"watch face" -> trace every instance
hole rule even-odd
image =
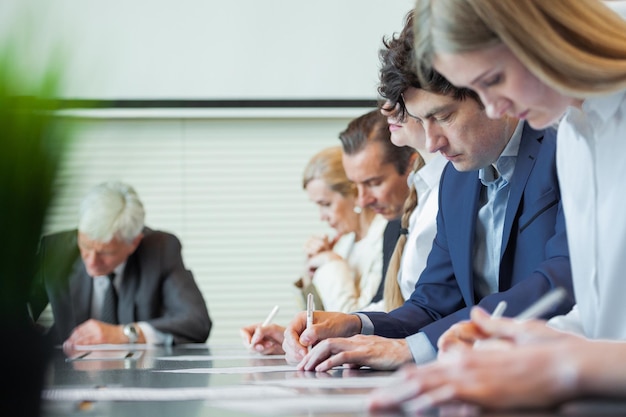
[[[128,337],[130,343],[134,343],[137,341],[138,337],[138,332],[135,326],[131,324],[129,324],[124,326],[123,330],[124,334]]]

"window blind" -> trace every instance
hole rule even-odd
[[[79,202],[91,186],[107,180],[120,180],[135,186],[146,208],[146,224],[151,228],[173,232],[183,243],[183,258],[188,268],[192,270],[206,301],[214,326],[209,339],[213,343],[240,343],[239,327],[262,321],[276,303],[282,308],[274,321],[284,325],[299,311],[292,285],[303,269],[303,243],[312,233],[333,233],[319,218],[317,208],[307,198],[301,187],[301,174],[309,158],[322,148],[339,144],[338,135],[352,118],[366,112],[355,110],[349,116],[344,112],[337,115],[282,117],[274,112],[271,116],[185,117],[136,118],[120,117],[70,117],[75,126],[74,139],[56,182],[57,196],[47,215],[46,232],[58,231],[76,227]]]

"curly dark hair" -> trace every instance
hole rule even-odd
[[[473,99],[482,105],[478,96],[474,91],[464,88],[457,88],[441,75],[433,69],[422,67],[421,72],[427,82],[423,84],[418,77],[414,49],[413,22],[413,9],[406,15],[404,27],[399,34],[395,34],[388,38],[383,38],[384,47],[380,49],[379,56],[381,67],[379,74],[379,80],[378,92],[387,102],[381,103],[381,108],[392,112],[398,103],[399,105],[397,117],[404,121],[407,114],[406,108],[401,94],[411,87],[425,90],[436,94],[449,95],[458,100],[469,98]]]

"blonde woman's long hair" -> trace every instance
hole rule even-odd
[[[398,276],[401,266],[401,261],[408,236],[409,220],[412,213],[418,204],[418,196],[414,184],[411,184],[409,195],[404,203],[403,212],[401,219],[401,233],[398,239],[390,260],[386,274],[383,293],[384,310],[388,312],[401,306],[405,301],[402,295],[398,280]],[[413,167],[413,172],[416,172],[424,166],[425,162],[418,152]],[[409,254],[406,256],[426,256],[429,254]]]
[[[414,21],[415,51],[420,77],[428,78],[427,70],[431,67],[435,54],[440,52],[455,53],[474,51],[504,43],[530,71],[543,82],[565,96],[579,98],[609,93],[626,88],[626,21],[598,0],[417,0]]]
[[[357,190],[353,182],[348,179],[343,166],[342,159],[342,148],[339,146],[333,146],[324,149],[315,154],[309,161],[304,170],[302,180],[302,186],[305,190],[309,182],[315,179],[321,179],[329,188],[345,197],[356,197]]]

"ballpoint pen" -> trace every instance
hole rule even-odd
[[[558,287],[547,293],[530,306],[515,317],[516,320],[524,320],[537,318],[559,305],[567,295],[567,293],[564,288]]]
[[[498,303],[498,304],[492,313],[491,318],[501,318],[507,306],[507,302],[503,300]]]
[[[312,293],[309,293],[307,297],[307,301],[306,320],[307,320],[306,324],[306,328],[309,329],[313,326],[313,313],[315,309],[315,304],[314,300],[313,295]],[[309,352],[311,348],[311,346],[310,345],[308,348]]]
[[[258,327],[257,328],[250,339],[250,346],[254,346],[257,342],[256,338],[257,338],[258,329],[261,328],[268,326],[272,321],[276,315],[279,310],[279,306],[275,305],[266,318],[262,324]]]
[[[279,306],[277,305],[275,305],[265,320],[261,325],[261,327],[265,327],[269,325],[272,321],[276,315],[279,310]]]

